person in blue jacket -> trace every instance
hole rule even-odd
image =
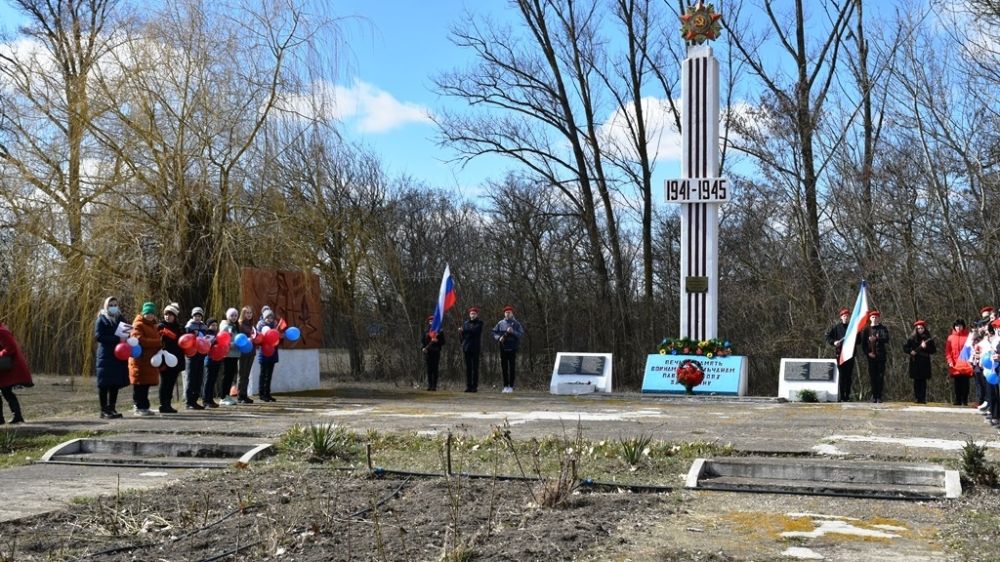
[[[519,348],[520,342],[524,335],[524,328],[514,316],[514,306],[506,305],[503,310],[504,316],[492,330],[493,337],[497,342],[500,348],[500,357],[503,379],[503,393],[512,393],[515,381],[515,375],[516,355]]]
[[[117,419],[123,416],[117,412],[116,407],[119,390],[129,385],[128,366],[127,360],[120,360],[115,355],[115,349],[118,344],[124,342],[126,338],[116,334],[123,317],[120,310],[117,298],[109,295],[105,300],[96,320],[94,332],[98,343],[96,353],[96,376],[100,405],[100,419]]]

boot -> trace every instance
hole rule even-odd
[[[18,423],[24,423],[24,419],[22,416],[20,407],[19,402],[16,396],[12,392],[8,399],[8,403],[13,414],[14,415],[10,422],[11,424]]]

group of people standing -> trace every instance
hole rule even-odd
[[[275,366],[278,362],[278,350],[267,356],[262,348],[255,345],[246,353],[231,345],[224,357],[212,357],[202,349],[183,349],[181,338],[187,333],[214,343],[220,333],[227,332],[231,339],[242,333],[252,340],[265,329],[279,329],[275,312],[265,305],[256,321],[252,307],[228,308],[221,323],[214,318],[206,319],[203,307],[193,307],[188,322],[180,324],[180,306],[176,303],[167,304],[158,318],[155,303],[146,301],[132,323],[126,322],[116,297],[111,296],[106,298],[97,316],[94,332],[98,344],[96,354],[96,373],[101,419],[114,419],[123,417],[116,409],[119,389],[132,385],[134,412],[137,416],[153,416],[148,390],[153,386],[158,386],[159,412],[165,414],[178,413],[172,404],[176,385],[182,373],[186,373],[184,398],[186,410],[201,410],[222,405],[249,404],[254,402],[248,395],[249,378],[254,358],[260,363],[258,398],[266,402],[276,401],[271,395],[271,383]],[[115,354],[116,347],[130,338],[137,339],[141,354],[122,360]],[[235,387],[236,397],[230,390]],[[170,356],[175,360],[163,360]]]
[[[964,319],[956,320],[945,344],[945,358],[949,377],[953,384],[953,405],[962,406],[969,405],[970,383],[974,380],[977,400],[976,406],[993,426],[1000,426],[1000,397],[997,384],[991,384],[989,375],[1000,360],[1000,319],[994,307],[986,306],[980,309],[980,317],[970,332]],[[868,325],[857,335],[856,344],[866,357],[873,402],[882,403],[887,352],[890,337],[888,329],[882,323],[879,311],[873,310],[868,313]],[[927,381],[931,378],[932,370],[931,358],[937,351],[934,338],[930,332],[926,321],[917,319],[913,324],[913,330],[901,348],[909,360],[908,374],[912,381],[915,402],[925,405],[927,398]],[[850,310],[843,308],[838,311],[839,320],[826,333],[825,339],[840,357],[850,318]],[[840,401],[850,401],[852,381],[855,362],[852,358],[838,364]]]
[[[516,369],[516,356],[525,333],[523,326],[514,316],[515,308],[509,305],[503,308],[503,317],[490,332],[499,349],[503,383],[502,393],[513,393]],[[465,392],[478,393],[482,339],[484,324],[479,317],[479,309],[471,306],[467,311],[468,318],[458,330],[463,352],[466,371],[466,385]],[[427,316],[427,327],[421,339],[421,347],[427,369],[428,391],[437,391],[437,386],[441,351],[445,341],[445,333],[432,331],[434,316]]]

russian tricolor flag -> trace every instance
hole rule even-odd
[[[457,295],[454,288],[454,283],[450,271],[450,267],[447,263],[440,286],[437,304],[435,310],[431,327],[429,333],[433,339],[440,330],[445,313],[457,302]]]
[[[869,308],[866,289],[866,282],[862,279],[859,292],[843,341],[838,361],[839,365],[853,359],[856,345],[856,340],[857,336],[864,328],[868,322],[868,318]]]

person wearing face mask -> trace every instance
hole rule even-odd
[[[478,389],[481,343],[483,327],[483,321],[478,317],[479,309],[471,306],[468,310],[469,319],[465,321],[459,330],[466,369],[467,386],[465,392],[475,393]]]
[[[135,406],[135,416],[149,416],[154,414],[150,411],[149,390],[150,386],[159,385],[159,368],[151,366],[152,357],[162,349],[162,342],[155,313],[156,305],[152,302],[144,302],[140,313],[133,322],[131,335],[137,339],[141,348],[141,355],[137,358],[129,358],[129,374],[133,387],[133,398]]]
[[[848,360],[842,363],[839,362],[839,358],[843,347],[843,341],[847,334],[847,329],[850,317],[850,311],[846,308],[841,308],[838,312],[839,322],[833,325],[827,332],[825,336],[826,342],[834,348],[835,358],[838,359],[838,391],[840,401],[845,402],[850,401],[850,396],[852,384],[852,380],[855,361],[853,356]]]
[[[887,355],[886,349],[890,338],[888,330],[881,322],[881,316],[879,310],[873,310],[868,313],[869,317],[869,325],[864,328],[860,334],[857,344],[862,347],[867,359],[870,382],[871,386],[873,403],[882,403],[883,399],[884,378],[886,365]]]
[[[118,331],[122,318],[117,298],[109,295],[105,300],[103,305],[97,316],[94,331],[97,344],[95,365],[100,407],[100,419],[120,419],[123,415],[117,412],[116,407],[119,390],[129,385],[128,361],[115,357],[115,348],[127,338]]]

